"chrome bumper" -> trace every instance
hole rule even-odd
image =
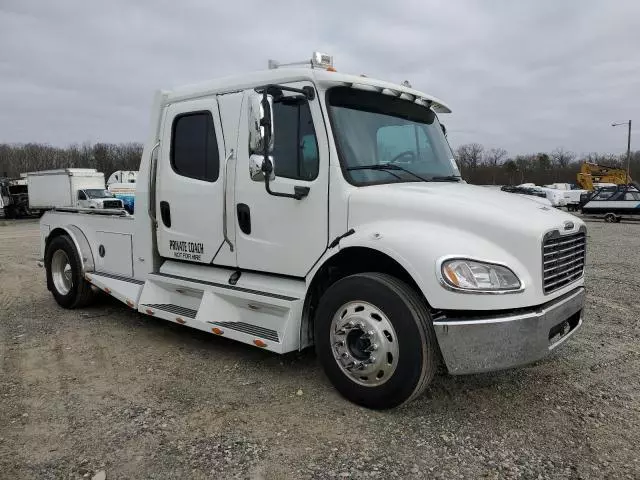
[[[530,363],[542,358],[565,341],[579,329],[582,323],[585,294],[584,288],[580,287],[561,298],[532,310],[505,316],[469,318],[460,319],[450,318],[433,322],[437,338],[446,365],[450,374],[469,374],[510,368]]]

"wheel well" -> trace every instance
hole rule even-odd
[[[382,252],[367,247],[350,247],[344,249],[326,261],[316,273],[307,291],[303,310],[300,339],[301,349],[310,346],[313,342],[314,316],[321,298],[325,291],[334,283],[344,277],[358,273],[371,272],[385,273],[399,279],[406,283],[419,294],[422,299],[429,305],[413,277],[397,261]]]
[[[68,233],[65,229],[58,227],[51,231],[47,237],[46,236],[45,246],[45,250],[44,254],[46,255],[46,251],[51,241],[55,238],[59,236],[66,235],[68,235]]]
[[[94,270],[94,260],[90,245],[84,233],[75,225],[66,225],[68,226],[54,228],[45,239],[44,257],[46,258],[46,253],[50,243],[55,238],[65,235],[69,237],[72,242],[79,257],[83,273]]]

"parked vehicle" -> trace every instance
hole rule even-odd
[[[554,183],[549,185],[545,185],[544,188],[552,189],[561,191],[564,199],[565,205],[569,211],[577,211],[580,207],[580,203],[581,195],[588,192],[588,190],[580,189],[575,185],[567,183]]]
[[[103,188],[87,188],[78,190],[77,201],[77,206],[81,208],[97,209],[121,209],[125,207],[122,200],[116,198],[116,196],[110,191]]]
[[[121,171],[123,170],[112,173],[107,181],[108,190],[123,202],[124,207],[128,213],[134,214],[136,181],[137,179],[138,171]]]
[[[54,208],[63,208],[74,207],[90,209],[123,209],[123,202],[115,197],[105,189],[104,174],[93,169],[69,168],[65,169],[31,172],[27,174],[27,180],[29,187],[29,202],[30,208],[44,211]]]
[[[501,191],[512,193],[516,193],[522,195],[526,195],[533,196],[541,198],[546,198],[546,193],[537,188],[532,184],[525,184],[528,186],[519,185],[521,186],[514,186],[506,185],[501,187]]]
[[[582,213],[588,215],[595,215],[603,217],[607,223],[620,222],[622,216],[634,218],[640,215],[640,192],[635,184],[619,185],[611,187],[602,187],[583,197],[581,207]]]
[[[113,183],[108,185],[108,190],[114,197],[118,199],[123,203],[123,208],[129,213],[133,215],[135,206],[135,197],[136,183]]]
[[[24,178],[0,179],[0,210],[1,216],[9,219],[29,217],[37,213],[32,211],[29,205],[27,189],[27,183]]]
[[[411,400],[427,388],[441,360],[451,374],[466,374],[520,366],[544,357],[575,333],[583,321],[586,227],[580,219],[522,198],[464,183],[436,115],[451,112],[444,102],[410,87],[336,72],[328,55],[316,54],[306,68],[278,68],[156,94],[151,126],[138,173],[135,216],[51,210],[41,218],[41,239],[48,287],[61,307],[78,308],[90,302],[96,287],[139,312],[278,353],[285,353],[313,346],[331,383],[348,399],[370,408],[390,408]]]
[[[112,173],[109,177],[107,181],[107,186],[114,184],[118,184],[122,183],[129,184],[135,184],[137,179],[138,171],[133,171],[119,170]]]
[[[589,162],[585,162],[581,165],[581,169],[577,176],[577,183],[583,190],[592,191],[600,184],[623,185],[633,183],[632,179],[628,175],[625,169],[601,165]]]
[[[507,192],[520,194],[523,195],[531,195],[547,199],[554,208],[563,207],[567,204],[563,193],[556,189],[537,186],[533,183],[525,183],[517,186],[503,186],[502,190]]]

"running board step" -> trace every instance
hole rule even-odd
[[[300,326],[305,295],[304,281],[278,278],[271,275],[244,272],[234,285],[228,283],[230,269],[208,266],[172,264],[162,266],[167,271],[149,274],[138,302],[138,310],[142,313],[173,322],[278,353],[286,353],[300,349]]]
[[[195,319],[197,314],[196,310],[171,304],[144,304],[140,306],[146,309],[147,308],[161,310],[181,316],[186,317],[191,319]]]
[[[242,322],[206,322],[214,325],[224,327],[228,329],[252,335],[276,342],[280,342],[278,332],[274,330]]]

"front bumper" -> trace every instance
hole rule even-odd
[[[542,358],[565,341],[577,331],[582,324],[585,298],[585,289],[581,287],[560,298],[536,308],[509,315],[460,319],[452,318],[433,321],[436,335],[445,363],[450,374],[462,374],[477,373],[510,368],[530,363]]]

